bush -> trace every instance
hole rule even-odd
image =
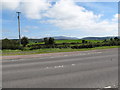
[[[92,44],[88,44],[86,45],[75,46],[71,46],[72,49],[76,49],[87,48],[93,48],[93,45]]]
[[[29,41],[27,37],[22,37],[21,42],[21,43],[23,46],[24,48],[29,42]]]
[[[13,49],[11,50],[19,49],[23,49],[23,47],[19,45],[19,42],[14,40],[10,40],[6,38],[7,39],[3,39],[2,42],[2,49]]]
[[[51,37],[49,38],[44,38],[45,45],[54,45],[55,44],[54,40],[55,39]]]

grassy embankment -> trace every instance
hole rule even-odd
[[[120,46],[104,46],[102,47],[88,48],[79,49],[65,48],[61,49],[57,48],[50,48],[44,49],[30,50],[23,50],[25,51],[17,50],[2,50],[2,54],[3,56],[10,55],[25,55],[34,54],[49,53],[63,52],[67,52],[80,51],[92,50],[101,49],[117,48],[120,48]],[[80,42],[81,44],[81,40],[57,40],[54,42],[59,43],[70,43],[73,42],[71,43],[76,42]],[[101,42],[104,40],[88,40],[86,41],[95,42]],[[36,43],[32,43],[30,44],[34,44]],[[42,43],[43,45],[43,42]]]

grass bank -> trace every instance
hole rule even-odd
[[[48,53],[52,53],[63,52],[67,52],[80,51],[94,50],[101,49],[105,49],[116,48],[120,48],[120,46],[104,46],[102,47],[88,48],[80,49],[76,49],[66,48],[62,49],[56,48],[42,49],[32,50],[27,50],[23,51],[19,50],[4,50],[0,51],[1,53],[2,51],[2,56],[15,55],[24,55],[37,54]]]

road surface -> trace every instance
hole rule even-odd
[[[3,59],[2,76],[3,81],[2,82],[2,87],[5,88],[113,88],[117,87],[118,83],[118,50],[116,47],[115,49],[97,50],[87,51],[83,51],[75,52],[70,54],[66,52],[66,53],[62,55],[54,54],[50,56],[46,56],[33,58],[24,58],[24,56],[18,59]]]

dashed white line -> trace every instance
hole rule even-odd
[[[63,68],[65,66],[62,65],[58,65],[60,66],[54,66],[54,68]]]
[[[63,66],[64,65],[60,66],[63,67]]]
[[[49,67],[44,68],[47,69],[49,69]]]
[[[54,66],[54,68],[59,68],[59,66]]]
[[[111,86],[105,86],[107,87],[103,87],[106,88],[111,88]]]
[[[115,87],[117,85],[112,85]]]
[[[60,67],[62,66],[57,66]]]
[[[75,64],[72,64],[72,66],[75,66]]]

